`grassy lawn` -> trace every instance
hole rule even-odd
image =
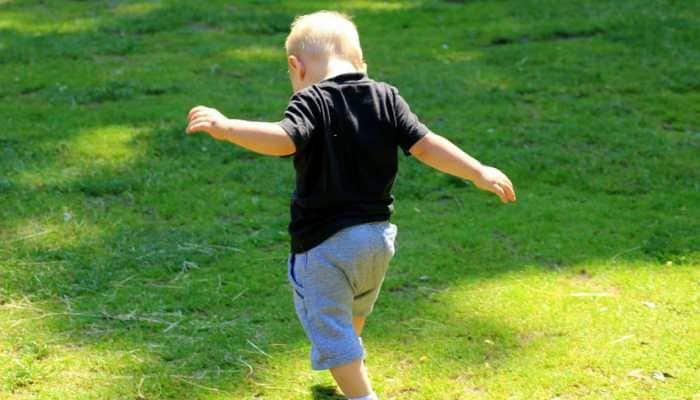
[[[395,189],[399,248],[364,334],[375,390],[385,399],[700,399],[700,2],[611,0],[409,1],[383,3],[366,0],[339,3],[358,24],[371,77],[395,84],[424,122],[478,158],[507,172],[518,189],[518,203],[511,206],[403,156]],[[293,16],[339,4],[319,1],[86,1],[0,0],[0,399],[337,399],[330,374],[310,371],[308,343],[295,316],[286,277],[288,204],[293,185],[291,158],[265,158],[201,135],[185,136],[186,111],[197,103],[216,107],[231,117],[279,121],[291,93],[282,45]]]

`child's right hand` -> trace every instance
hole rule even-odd
[[[229,120],[221,113],[217,110],[213,108],[202,106],[198,106],[193,108],[192,108],[188,115],[188,125],[186,129],[186,134],[192,134],[196,132],[205,132],[217,140],[222,140],[226,139],[226,133],[229,127]]]
[[[487,166],[482,166],[477,177],[473,182],[479,189],[491,192],[499,196],[499,197],[503,203],[514,202],[516,201],[516,195],[512,184],[508,177],[496,168]]]

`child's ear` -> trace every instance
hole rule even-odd
[[[288,62],[289,68],[292,73],[297,76],[302,80],[304,79],[305,75],[305,68],[301,60],[297,58],[297,57],[293,55],[288,55]]]

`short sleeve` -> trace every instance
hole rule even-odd
[[[306,91],[301,91],[294,94],[291,98],[282,120],[278,123],[294,142],[297,153],[302,152],[310,140],[313,132],[319,123],[319,119],[316,111],[317,107],[310,93]]]
[[[409,149],[420,139],[430,132],[428,128],[423,124],[411,110],[409,105],[400,95],[397,89],[393,88],[394,100],[394,111],[398,144],[407,156],[411,156]]]

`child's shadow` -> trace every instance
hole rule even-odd
[[[319,384],[312,386],[311,390],[313,400],[346,400],[346,397],[337,392],[335,386],[327,385],[322,385]]]

